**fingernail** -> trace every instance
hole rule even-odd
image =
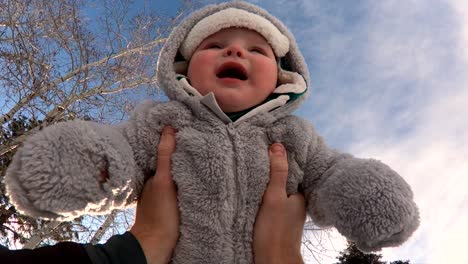
[[[271,147],[271,149],[270,147],[272,153],[277,154],[284,154],[284,148],[282,144],[278,143],[274,143]]]

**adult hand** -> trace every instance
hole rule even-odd
[[[253,246],[255,261],[256,264],[271,263],[285,263],[294,264],[303,262],[300,252],[302,233],[305,221],[306,213],[304,197],[300,194],[296,194],[288,196],[286,192],[286,182],[288,174],[288,165],[286,153],[284,146],[279,143],[274,143],[270,148],[269,152],[270,158],[270,181],[264,194],[261,206],[257,215],[254,228],[254,237]]]
[[[130,231],[136,238],[139,242],[143,250],[148,264],[169,263],[179,235],[179,214],[176,190],[176,186],[172,179],[170,158],[175,149],[175,130],[170,127],[165,127],[162,132],[158,149],[157,163],[155,176],[151,178],[146,182],[141,196],[137,205],[135,222]]]

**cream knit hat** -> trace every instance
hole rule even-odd
[[[280,32],[276,26],[262,16],[243,10],[235,8],[228,8],[208,16],[199,21],[188,34],[181,46],[180,51],[182,55],[186,60],[190,60],[191,57],[196,49],[203,40],[213,34],[223,29],[233,27],[238,27],[250,29],[256,31],[264,37],[272,48],[277,57],[283,57],[289,50],[289,41],[287,37]]]

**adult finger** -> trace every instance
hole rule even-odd
[[[170,161],[172,153],[175,151],[175,147],[176,143],[175,138],[175,129],[169,126],[165,126],[163,129],[158,147],[158,153],[156,159],[156,169],[157,173],[156,177],[162,177],[166,179],[170,178],[170,174],[171,166]]]
[[[155,176],[150,178],[145,184],[143,191],[137,204],[135,222],[130,231],[138,240],[142,248],[149,263],[168,263],[179,236],[179,228],[180,218],[177,201],[176,185],[172,179],[171,169],[171,155],[175,150],[175,129],[166,126],[162,131],[157,149],[156,172]]]
[[[275,143],[270,146],[269,152],[270,160],[270,179],[267,190],[278,194],[282,193],[286,195],[286,184],[288,173],[288,167],[287,156],[286,151],[284,147],[281,143]]]

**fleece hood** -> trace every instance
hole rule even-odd
[[[203,32],[199,26],[206,22],[208,17],[224,17],[220,14],[229,13],[234,14],[243,14],[247,12],[273,26],[278,30],[281,37],[278,42],[266,35],[262,30],[257,28],[248,21],[242,21],[242,17],[222,20],[233,21],[236,27],[245,27],[256,31],[266,38],[273,49],[279,50],[282,56],[278,58],[279,64],[278,85],[271,96],[263,103],[251,109],[237,121],[255,116],[273,121],[288,115],[300,106],[308,96],[310,80],[307,66],[292,34],[283,23],[263,9],[242,1],[234,1],[218,4],[208,5],[185,18],[172,32],[169,36],[159,56],[157,68],[158,85],[165,93],[169,99],[181,102],[189,106],[196,115],[204,115],[202,105],[207,107],[225,122],[230,122],[229,118],[222,112],[217,104],[213,94],[202,96],[183,77],[186,73],[188,62],[187,50],[193,51],[194,47],[187,47],[187,38],[191,39],[194,32]],[[220,24],[218,31],[227,27]],[[289,42],[285,51],[284,41]],[[214,24],[208,20],[210,25]]]

